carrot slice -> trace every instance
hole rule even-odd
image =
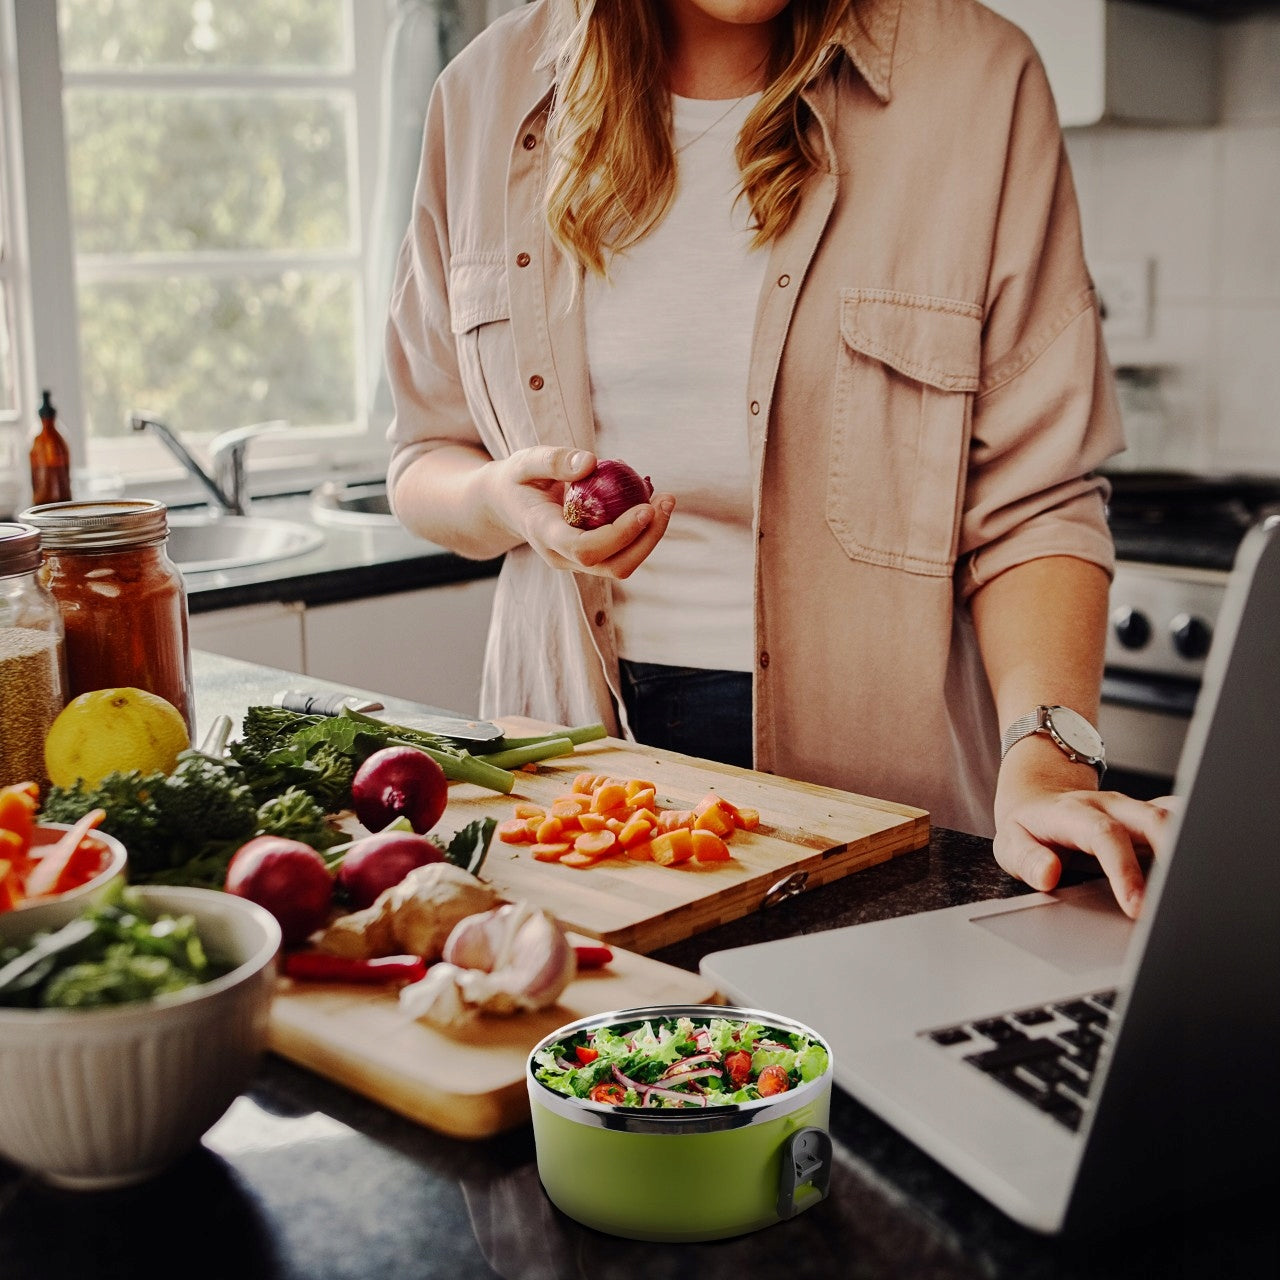
[[[741,828],[746,831],[753,831],[759,826],[760,820],[759,812],[753,808],[739,807],[736,812],[736,821]]]
[[[691,833],[693,856],[696,860],[703,863],[730,860],[731,854],[728,845],[720,836],[709,830],[695,827]]]
[[[81,843],[88,832],[99,825],[106,816],[105,809],[97,808],[85,814],[48,849],[36,863],[27,878],[26,887],[27,895],[33,897],[55,892],[61,892],[91,877],[92,872],[88,875],[81,874],[85,867],[91,865],[90,857],[80,850]],[[89,844],[87,854],[96,858],[100,866],[101,855]]]
[[[656,790],[650,783],[643,788],[634,792],[628,792],[628,803],[633,810],[641,808],[656,808]]]
[[[618,851],[618,838],[611,830],[584,832],[574,840],[574,852],[596,859],[606,857]]]
[[[668,832],[680,828],[692,828],[696,816],[692,809],[667,809],[659,812],[657,816],[657,827],[659,832]]]
[[[565,823],[560,817],[548,816],[538,826],[535,834],[537,842],[542,843],[556,842],[564,830]]]
[[[514,817],[527,819],[532,818],[543,819],[546,815],[546,811],[543,807],[527,802],[522,802],[515,805]]]
[[[655,861],[651,841],[646,839],[623,847],[627,857],[637,861]]]
[[[575,851],[571,851],[559,858],[560,864],[578,869],[584,869],[595,865],[598,860],[596,857]]]
[[[692,833],[688,828],[679,827],[655,836],[650,842],[654,861],[665,866],[675,865],[689,860],[693,853]]]
[[[736,828],[733,820],[725,809],[716,800],[704,807],[700,806],[695,811],[694,828],[708,831],[723,839],[729,838]]]
[[[609,781],[595,789],[592,795],[591,808],[592,812],[607,814],[626,805],[627,801],[625,785],[615,781]]]
[[[496,829],[496,834],[501,841],[508,843],[526,843],[532,840],[534,834],[529,829],[527,819],[516,817],[500,822]]]
[[[554,800],[550,808],[550,815],[561,818],[576,818],[591,805],[589,798],[582,796],[561,796]]]
[[[532,845],[530,852],[535,860],[546,862],[557,862],[572,851],[572,846],[566,842],[540,842]]]
[[[621,831],[617,833],[618,842],[626,849],[647,839],[653,828],[652,823],[642,814],[635,814],[624,824]]]
[[[577,819],[579,825],[584,832],[605,830],[608,819],[603,815],[584,811]]]

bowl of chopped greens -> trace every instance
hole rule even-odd
[[[130,1185],[157,1174],[193,1147],[249,1082],[265,1044],[281,934],[274,916],[252,902],[211,889],[126,885],[118,880],[81,912],[54,926],[42,926],[19,911],[0,914],[0,1124],[0,1155],[59,1186],[88,1190]]]
[[[526,1071],[540,1180],[553,1203],[570,1217],[594,1229],[629,1238],[666,1241],[709,1240],[742,1234],[788,1219],[826,1198],[832,1154],[828,1123],[832,1076],[830,1047],[816,1032],[797,1022],[765,1011],[725,1006],[655,1006],[595,1015],[564,1026],[541,1041],[530,1054]],[[626,1170],[622,1181],[607,1175],[609,1169]]]

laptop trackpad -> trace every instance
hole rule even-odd
[[[1074,974],[1119,966],[1124,961],[1134,924],[1117,905],[1106,879],[1065,890],[1052,901],[971,918],[971,922],[1066,972]]]

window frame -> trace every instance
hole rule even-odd
[[[107,278],[140,278],[186,268],[183,255],[149,256],[123,270],[105,258],[74,253],[63,109],[63,88],[111,89],[124,93],[174,89],[249,88],[287,92],[321,89],[348,93],[352,117],[349,186],[352,235],[347,249],[265,255],[231,251],[188,261],[191,271],[207,270],[210,262],[248,274],[275,268],[279,263],[340,268],[354,274],[357,315],[353,317],[356,422],[293,430],[284,437],[256,439],[248,457],[254,490],[301,486],[333,471],[379,473],[386,461],[385,423],[369,413],[370,362],[382,356],[367,349],[364,309],[368,283],[369,239],[381,125],[383,48],[395,0],[347,0],[349,63],[333,70],[177,69],[63,71],[59,56],[57,0],[2,0],[14,20],[12,24],[23,168],[14,203],[25,206],[27,280],[40,282],[40,290],[27,288],[32,361],[42,385],[52,387],[76,458],[98,471],[122,475],[131,492],[183,497],[197,490],[152,434],[89,441],[84,433],[77,285]],[[26,410],[32,393],[23,386],[19,396]],[[34,387],[31,370],[17,371]]]

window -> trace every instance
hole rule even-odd
[[[285,420],[289,430],[256,441],[249,457],[257,469],[362,456],[380,467],[385,421],[372,421],[366,405],[370,363],[382,354],[368,349],[364,310],[366,235],[378,142],[379,71],[388,0],[19,0],[55,26],[62,95],[46,105],[61,111],[70,243],[61,250],[75,263],[69,315],[47,320],[44,331],[77,336],[78,362],[58,353],[60,376],[78,383],[80,427],[89,465],[138,479],[173,471],[172,460],[151,437],[130,431],[129,413],[146,409],[192,440],[264,420]],[[58,84],[57,68],[29,66],[20,21],[17,47],[25,97],[32,76]],[[60,305],[33,299],[37,348],[43,343],[40,318]],[[41,257],[59,252],[32,241],[32,280],[40,282]]]

